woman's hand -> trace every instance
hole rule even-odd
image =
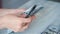
[[[1,21],[1,25],[2,23],[3,27],[13,30],[15,32],[19,32],[23,31],[28,28],[28,27],[31,22],[35,17],[34,16],[28,17],[30,18],[19,17],[15,14],[18,14],[20,12],[24,12],[25,10],[24,9],[20,10],[16,10],[16,11],[12,9],[13,10],[10,9],[11,12],[8,12],[7,14],[7,8],[6,11],[3,16],[0,17],[1,19],[0,18]],[[9,10],[8,9],[8,11],[9,11]],[[15,11],[15,12],[14,13],[14,11]],[[21,15],[20,14],[20,16],[21,16]]]

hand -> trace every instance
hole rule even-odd
[[[33,16],[28,18],[20,17],[19,17],[16,15],[17,13],[25,11],[24,8],[23,10],[19,11],[21,10],[17,10],[17,12],[13,12],[16,10],[13,11],[14,10],[9,10],[12,12],[8,12],[7,15],[5,11],[5,15],[1,17],[1,21],[5,28],[11,29],[15,32],[19,32],[23,31],[28,28],[28,27],[31,22],[35,17]]]

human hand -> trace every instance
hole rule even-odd
[[[28,27],[31,22],[35,17],[34,16],[28,17],[30,18],[19,17],[15,14],[18,14],[20,12],[24,12],[25,10],[24,9],[20,10],[22,11],[18,10],[15,12],[14,13],[15,9],[14,11],[10,9],[11,12],[6,13],[8,14],[5,13],[5,15],[1,17],[1,21],[5,28],[7,28],[13,30],[15,32],[19,32],[23,31],[28,28]],[[21,16],[21,15],[20,14],[20,16]]]

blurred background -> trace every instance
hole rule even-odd
[[[19,7],[28,1],[30,0],[0,0],[0,7],[3,8],[15,8]]]
[[[17,8],[27,2],[31,0],[0,0],[0,8]],[[60,0],[50,0],[48,1],[60,2]],[[44,1],[45,0],[43,0],[43,1]]]

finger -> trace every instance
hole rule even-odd
[[[22,24],[19,25],[22,25],[22,27],[27,25],[31,23],[31,17],[29,18],[19,18],[22,20]]]
[[[11,9],[14,10],[9,13],[15,14],[19,14],[25,11],[25,9],[17,9],[15,10]]]
[[[19,31],[21,32],[25,30],[29,27],[29,24],[26,25],[21,27],[22,29]]]

